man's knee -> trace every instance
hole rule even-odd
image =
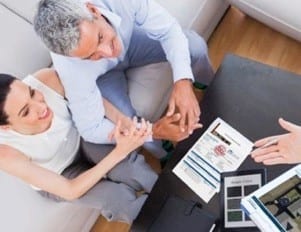
[[[188,40],[189,47],[189,51],[191,56],[192,62],[192,64],[194,60],[201,59],[208,59],[208,49],[206,41],[199,35],[194,31],[185,31],[185,34]]]
[[[194,77],[196,82],[202,83],[203,84],[208,85],[210,84],[214,77],[214,72],[211,65],[208,54],[208,49],[206,41],[199,35],[196,32],[192,31],[186,31],[185,34],[188,40],[191,59],[191,64]]]

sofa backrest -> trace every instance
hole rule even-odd
[[[198,33],[203,36],[205,40],[207,40],[215,28],[224,13],[230,4],[225,0],[182,0],[175,2],[175,0],[154,0],[157,2],[170,12],[170,14],[175,17],[183,28],[193,29]]]
[[[36,6],[37,0],[26,0],[26,4],[20,4],[20,1],[14,0],[0,0],[0,28],[2,28],[2,32],[0,38],[0,73],[9,73],[18,77],[22,78],[26,75],[44,67],[47,67],[51,65],[51,59],[48,51],[34,32],[32,25],[32,20]]]

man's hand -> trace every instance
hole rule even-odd
[[[193,86],[191,80],[180,80],[175,83],[169,102],[168,110],[166,115],[169,116],[173,115],[176,112],[177,108],[180,114],[181,118],[179,123],[180,129],[184,133],[186,129],[188,134],[192,134],[195,124],[198,123],[199,119],[201,113],[199,105],[195,95],[193,91]],[[187,121],[187,126],[185,125]]]
[[[153,138],[156,139],[164,139],[173,141],[177,142],[182,140],[188,137],[189,135],[188,130],[185,129],[183,132],[178,125],[181,118],[181,117],[180,113],[177,113],[171,116],[165,116],[157,121],[157,122],[153,123]],[[203,125],[197,123],[193,123],[192,130],[203,127],[201,126]]]
[[[259,148],[254,150],[251,154],[252,158],[257,162],[262,162],[267,165],[282,164],[287,163],[291,164],[296,163],[301,163],[301,127],[280,118],[279,123],[281,127],[290,132],[282,135],[269,137],[259,140],[255,142],[255,146]],[[264,145],[274,140],[278,142],[270,146],[264,147]]]

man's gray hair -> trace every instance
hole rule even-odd
[[[38,9],[34,18],[34,28],[36,32],[48,48],[53,52],[64,55],[69,55],[71,51],[77,47],[79,42],[80,36],[79,24],[84,20],[92,21],[93,19],[92,14],[88,10],[85,4],[78,0],[41,0],[38,5]]]

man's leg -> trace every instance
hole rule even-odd
[[[133,35],[127,55],[129,62],[129,68],[138,67],[154,63],[158,63],[163,61],[167,61],[165,54],[160,43],[147,37],[143,31],[135,30]],[[190,31],[185,32],[185,33],[189,43],[189,48],[191,56],[192,69],[195,77],[195,81],[208,85],[213,78],[214,74],[208,57],[207,46],[205,41],[197,33]],[[153,100],[150,102],[158,105],[158,102],[161,102],[160,99],[153,99],[157,97],[155,96],[156,88],[152,91],[148,91],[152,94],[148,97]],[[139,78],[135,78],[135,82],[140,82],[140,86],[145,86],[149,85],[150,78],[144,81],[143,80],[139,81]],[[161,146],[157,146],[162,143],[160,141],[156,141],[157,145],[153,147],[154,149],[158,148],[162,150]],[[160,80],[154,78],[154,81],[158,83],[152,86],[160,86]],[[145,100],[141,99],[140,102],[138,99],[137,105],[142,105]],[[160,159],[167,152],[163,151],[161,154]],[[164,78],[170,78],[172,77],[166,76]],[[150,107],[153,108],[159,108],[157,107]],[[136,92],[135,95],[139,95]],[[143,79],[143,76],[140,77]]]
[[[192,31],[185,31],[185,34],[189,42],[189,47],[191,58],[191,63],[193,74],[194,74],[195,82],[198,82],[202,84],[209,85],[213,79],[214,77],[214,72],[212,68],[210,60],[209,61],[208,50],[207,45],[204,39],[197,34],[196,32]]]
[[[102,95],[114,105],[122,112],[132,118],[136,113],[135,109],[132,106],[128,93],[127,79],[124,72],[126,68],[130,68],[143,66],[149,64],[167,61],[165,54],[160,43],[147,37],[143,31],[135,30],[132,36],[131,43],[124,61],[115,68],[105,74],[100,76],[97,81],[97,84],[101,91]],[[188,40],[191,59],[191,64],[195,80],[203,84],[207,85],[213,80],[214,75],[208,55],[207,45],[203,38],[193,31],[185,31],[185,34]]]
[[[103,97],[109,101],[124,114],[131,118],[136,115],[137,115],[135,110],[132,105],[130,98],[128,94],[128,88],[127,79],[124,72],[124,68],[127,64],[127,59],[112,70],[101,76],[97,80],[97,85],[101,92]],[[159,158],[164,157],[166,154],[165,150],[161,146],[161,142],[155,141],[151,142],[148,142],[143,145],[145,149],[146,149],[156,157]]]
[[[148,64],[162,62],[167,61],[165,54],[160,42],[151,39],[147,37],[145,33],[137,29],[132,36],[132,38],[128,52],[129,67],[136,67],[143,66]],[[184,32],[188,40],[189,48],[191,59],[191,65],[195,80],[205,85],[209,85],[213,78],[214,74],[208,55],[208,51],[206,43],[204,39],[195,32],[186,30]]]
[[[136,112],[132,105],[131,101],[128,94],[128,86],[126,77],[124,71],[117,66],[115,69],[111,70],[105,74],[98,77],[97,81],[97,85],[101,92],[102,96],[112,103],[113,105],[126,115],[131,118],[136,115]]]

